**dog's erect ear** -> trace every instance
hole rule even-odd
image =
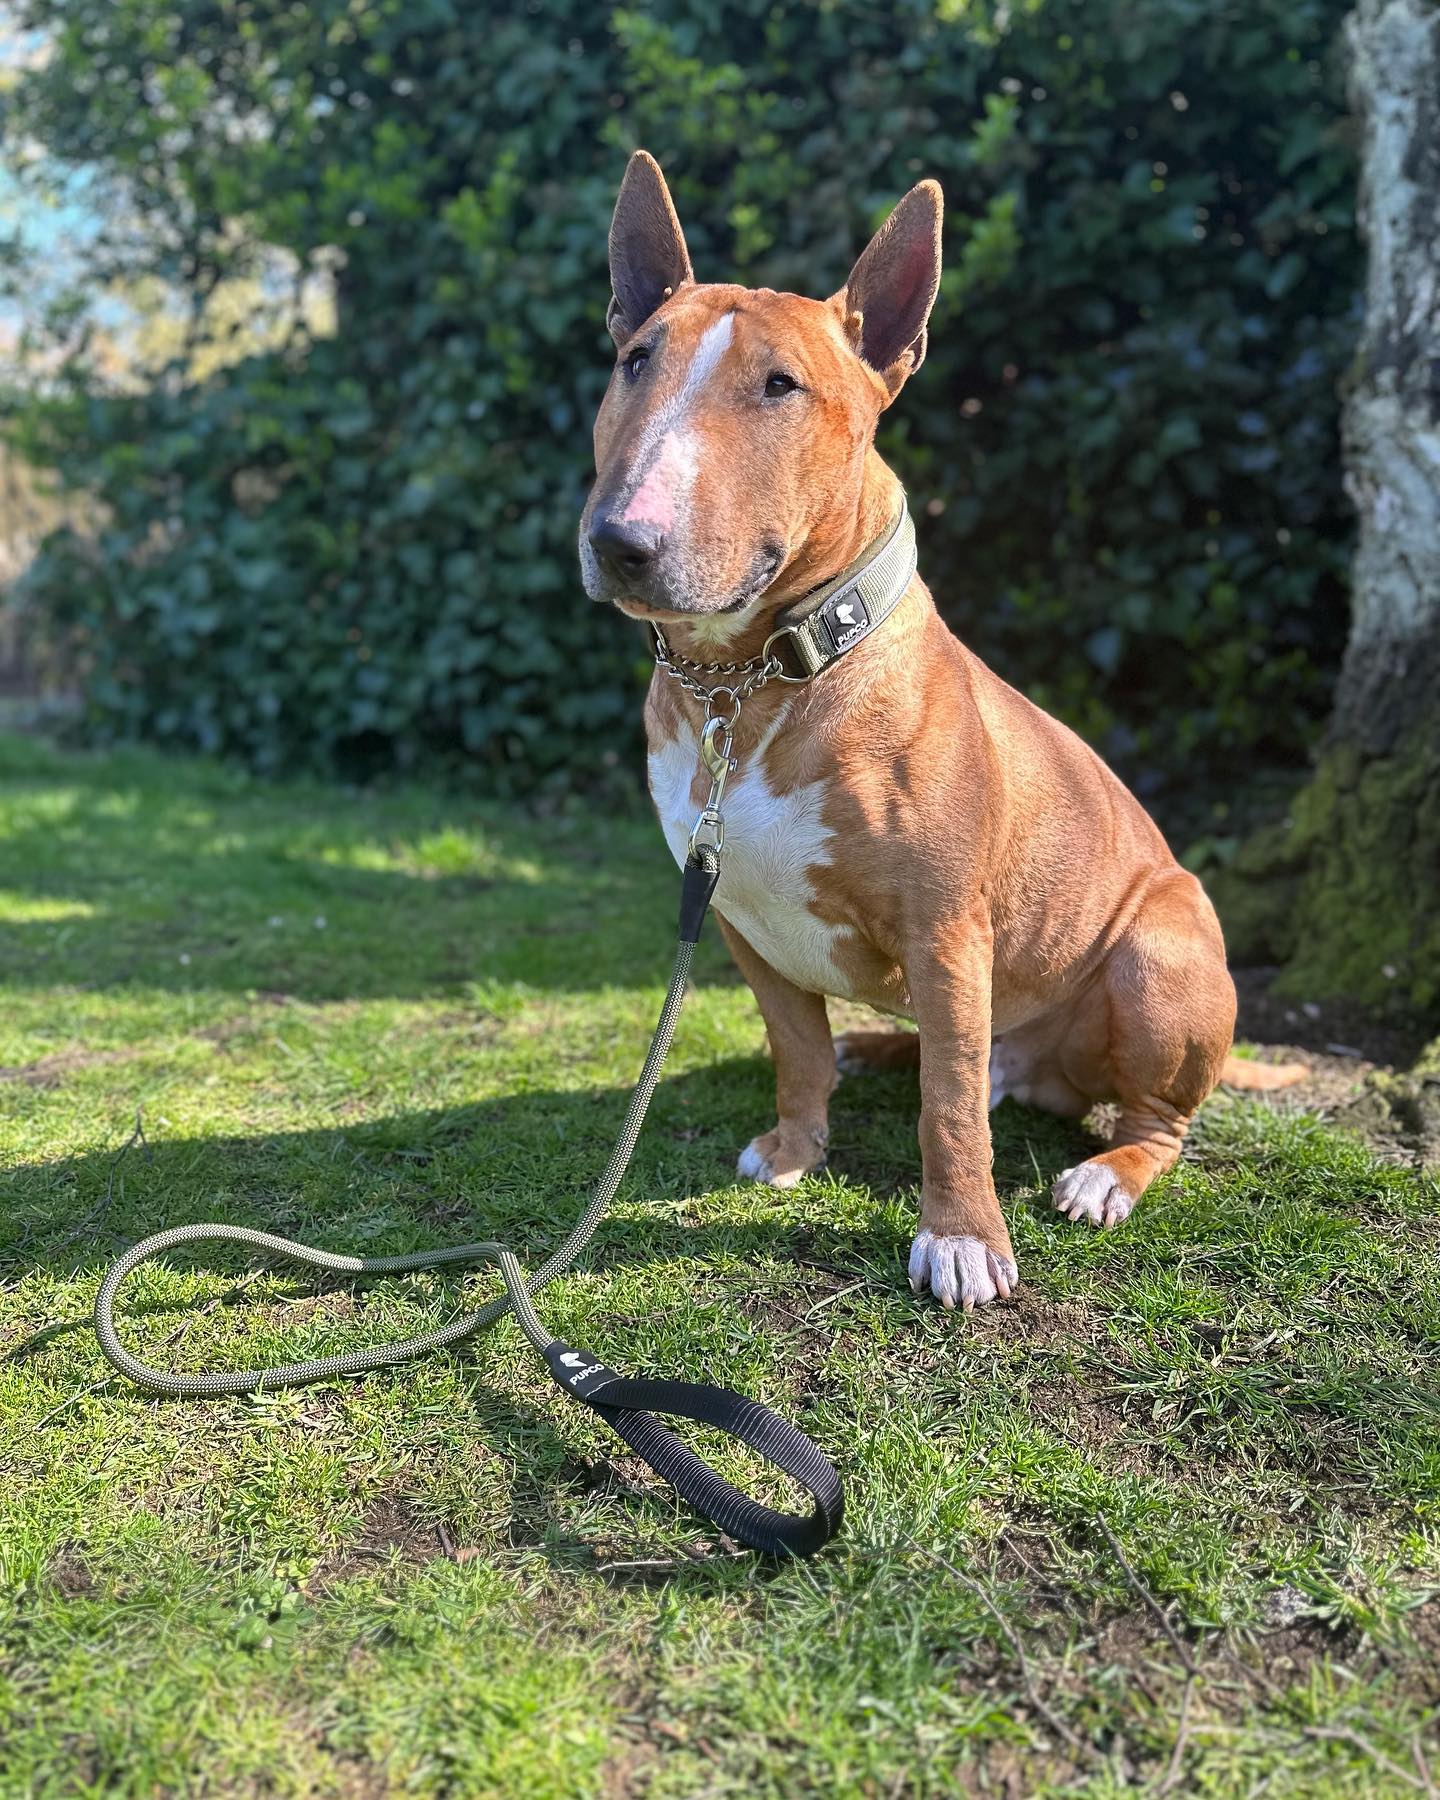
[[[609,237],[609,260],[613,295],[606,322],[617,345],[626,340],[680,285],[693,279],[690,260],[675,210],[659,164],[644,150],[636,150],[630,158],[615,207]]]
[[[857,354],[884,379],[892,401],[908,377],[920,367],[926,351],[926,323],[938,291],[941,268],[942,192],[937,182],[929,179],[918,184],[902,199],[857,261],[844,288],[832,298]]]

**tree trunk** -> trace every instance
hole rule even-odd
[[[1312,781],[1296,800],[1287,829],[1252,839],[1213,884],[1235,959],[1282,962],[1279,989],[1307,999],[1343,996],[1440,1020],[1440,0],[1360,0],[1347,25],[1352,100],[1361,134],[1360,222],[1369,250],[1365,321],[1345,399],[1344,432],[1347,486],[1358,513],[1351,633],[1330,728]]]
[[[1345,411],[1346,485],[1358,512],[1359,540],[1354,564],[1352,628],[1331,735],[1371,756],[1390,755],[1415,725],[1440,729],[1440,471],[1440,4],[1435,0],[1362,0],[1348,22],[1352,103],[1362,130],[1360,223],[1369,251],[1364,326]]]

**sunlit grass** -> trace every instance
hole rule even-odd
[[[1416,1792],[1415,1738],[1433,1740],[1440,1507],[1440,1240],[1435,1192],[1309,1120],[1217,1098],[1182,1164],[1118,1234],[1081,1232],[1048,1209],[1046,1182],[1082,1145],[1071,1127],[1007,1103],[996,1115],[996,1170],[1025,1277],[1018,1305],[965,1320],[913,1302],[902,1277],[919,1176],[913,1079],[847,1081],[836,1095],[831,1170],[782,1195],[732,1181],[734,1156],[772,1106],[758,1015],[712,937],[632,1174],[591,1256],[542,1302],[553,1328],[625,1369],[726,1381],[800,1420],[841,1466],[849,1510],[844,1536],[813,1565],[775,1569],[727,1549],[596,1422],[563,1399],[513,1328],[417,1366],[298,1392],[191,1404],[146,1398],[109,1373],[86,1324],[99,1274],[120,1246],[163,1226],[215,1216],[374,1254],[498,1234],[535,1263],[565,1230],[605,1158],[664,989],[673,927],[673,871],[648,821],[533,823],[456,797],[260,787],[224,769],[133,754],[91,759],[0,738],[0,1463],[0,1794],[845,1795],[1117,1792],[1164,1779],[1176,1740],[1186,1670],[1148,1607],[1153,1597],[1201,1664],[1174,1791],[1298,1796]],[[455,1272],[322,1291],[225,1259],[144,1269],[123,1302],[130,1341],[181,1368],[291,1358],[405,1333],[475,1302],[493,1279]],[[783,1498],[725,1439],[706,1447],[732,1477]]]

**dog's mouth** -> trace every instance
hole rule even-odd
[[[673,601],[660,605],[632,596],[612,596],[612,603],[627,616],[647,622],[685,622],[711,618],[729,617],[743,612],[760,600],[777,577],[785,561],[784,547],[777,541],[769,541],[759,552],[749,576],[733,594],[719,604],[689,604]]]

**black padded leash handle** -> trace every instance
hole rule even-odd
[[[543,1352],[558,1386],[593,1409],[662,1479],[727,1535],[767,1555],[812,1556],[834,1537],[843,1520],[843,1488],[834,1466],[806,1435],[762,1404],[724,1388],[660,1378],[624,1378],[590,1354],[556,1341]],[[799,1481],[811,1493],[816,1506],[809,1517],[781,1512],[757,1502],[720,1477],[675,1434],[654,1417],[655,1413],[690,1419],[726,1432]]]

